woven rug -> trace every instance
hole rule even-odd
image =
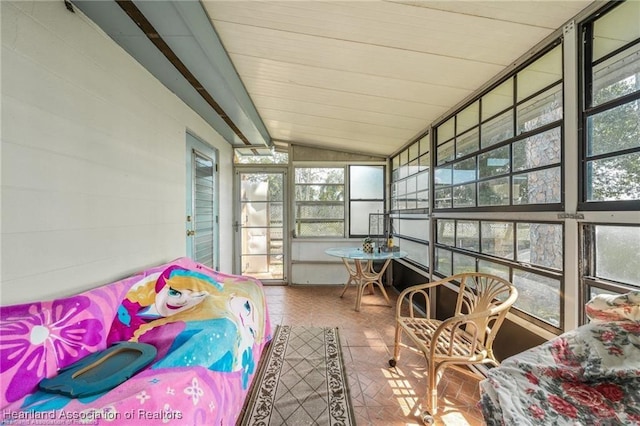
[[[355,424],[337,328],[326,328],[282,325],[278,327],[271,343],[261,363],[261,367],[256,377],[241,420],[239,425],[288,425],[292,426],[309,425],[351,425]]]

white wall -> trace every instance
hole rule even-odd
[[[231,247],[231,222],[232,188],[231,147],[199,116],[168,90],[78,10],[74,14],[67,11],[63,2],[27,1],[0,3],[2,41],[1,64],[2,86],[1,205],[0,300],[2,305],[64,296],[116,280],[147,267],[171,260],[186,254],[185,235],[185,134],[187,129],[220,151],[220,245]],[[220,266],[223,271],[231,272],[232,250],[220,250]]]

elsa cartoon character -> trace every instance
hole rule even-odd
[[[206,299],[202,304],[213,319],[187,322],[185,328],[177,338],[165,357],[157,362],[153,368],[163,368],[199,365],[215,371],[242,371],[243,386],[247,386],[249,377],[255,370],[253,347],[255,342],[260,340],[264,334],[264,308],[261,295],[255,286],[247,286],[241,282],[226,281],[221,292]]]
[[[109,333],[108,342],[127,340],[153,344],[159,351],[153,368],[167,368],[199,365],[214,371],[242,371],[245,385],[249,376],[254,370],[253,344],[264,336],[264,305],[258,286],[248,285],[242,280],[227,279],[222,283],[203,273],[172,266],[156,276],[149,277],[132,287],[122,303]]]

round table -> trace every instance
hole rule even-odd
[[[375,249],[373,253],[365,253],[362,248],[354,247],[341,247],[339,248],[331,248],[324,250],[327,255],[341,258],[349,274],[349,278],[345,284],[340,297],[343,297],[349,285],[353,283],[357,288],[355,310],[359,312],[362,297],[365,287],[369,286],[371,294],[373,291],[373,285],[377,285],[381,291],[388,304],[391,306],[389,298],[385,290],[381,280],[383,275],[392,259],[397,259],[405,257],[409,254],[403,251],[383,251],[379,252]],[[375,270],[373,265],[374,261],[385,261],[379,272]],[[353,261],[353,266],[348,262]]]

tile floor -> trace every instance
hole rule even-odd
[[[388,290],[394,308],[388,307],[379,291],[372,295],[364,294],[360,312],[355,312],[355,287],[348,289],[343,299],[339,297],[342,286],[266,286],[265,290],[273,329],[278,324],[320,326],[338,326],[356,419],[359,426],[401,426],[422,425],[419,416],[419,406],[426,392],[425,361],[422,354],[405,347],[395,368],[389,367],[388,362],[392,355],[394,340],[394,313],[397,294],[393,289]],[[438,388],[439,394],[440,414],[436,418],[436,425],[483,425],[482,415],[475,405],[479,398],[478,380],[452,370],[447,370]],[[445,403],[458,406],[454,408],[446,407]]]

